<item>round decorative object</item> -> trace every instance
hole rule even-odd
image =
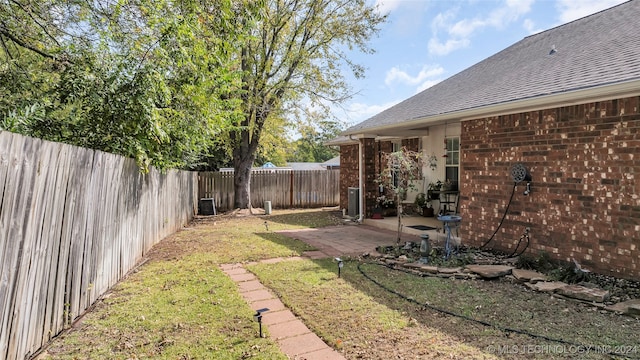
[[[522,181],[527,180],[527,181],[531,179],[531,177],[528,171],[524,165],[520,163],[519,163],[512,165],[511,172],[511,176],[513,180],[513,181],[517,183]]]

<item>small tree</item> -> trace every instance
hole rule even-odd
[[[398,221],[397,234],[397,243],[399,244],[401,240],[402,219],[402,200],[406,199],[407,194],[409,190],[415,190],[415,186],[412,182],[421,178],[423,162],[420,153],[409,150],[403,146],[400,151],[383,154],[381,165],[383,166],[382,170],[378,177],[377,182],[385,187],[386,191],[391,192],[397,205],[397,217]]]

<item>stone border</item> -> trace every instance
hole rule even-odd
[[[608,306],[603,303],[610,298],[610,291],[596,287],[592,287],[555,281],[549,281],[547,276],[536,271],[520,269],[506,265],[478,265],[474,264],[463,267],[449,268],[443,268],[420,263],[412,263],[400,261],[393,259],[384,258],[378,260],[390,265],[404,268],[423,276],[431,276],[443,278],[451,278],[471,280],[483,279],[488,280],[504,277],[508,277],[534,291],[548,293],[553,296],[586,304],[617,313],[633,316],[640,316],[640,299],[634,299]]]

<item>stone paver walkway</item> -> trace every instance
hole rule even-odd
[[[220,267],[238,285],[241,294],[253,310],[269,308],[269,311],[263,313],[262,323],[263,331],[267,330],[271,338],[277,342],[283,352],[292,359],[303,360],[345,360],[343,356],[328,346],[288,309],[284,305],[281,301],[259,282],[257,278],[240,264],[227,264]],[[289,258],[286,260],[294,260],[302,258]],[[269,261],[274,262],[275,258]],[[284,262],[284,259],[277,259]]]
[[[317,258],[336,257],[348,255],[353,256],[361,255],[365,253],[375,254],[377,246],[396,245],[397,232],[364,225],[350,225],[346,226],[336,226],[313,229],[288,230],[278,231],[278,233],[300,240],[318,249],[304,254],[313,259]],[[416,235],[405,234],[402,235],[402,242],[409,241],[420,243],[420,238]]]
[[[241,294],[253,310],[269,308],[262,317],[263,329],[267,330],[271,338],[277,342],[284,353],[292,359],[301,360],[341,360],[345,359],[342,355],[327,345],[288,309],[284,305],[281,301],[259,282],[255,275],[247,271],[242,264],[225,264],[220,267],[238,286]],[[279,231],[283,235],[300,240],[312,246],[318,250],[305,252],[304,257],[314,259],[331,257],[354,256],[366,253],[374,254],[377,246],[395,245],[396,239],[396,232],[362,225],[360,226],[339,226],[314,229],[291,230]],[[265,259],[261,263],[276,263],[282,261],[293,261],[302,259],[301,257]],[[418,236],[403,234],[402,241],[419,241]]]

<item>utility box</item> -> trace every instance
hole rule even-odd
[[[354,217],[359,214],[360,214],[359,207],[359,188],[355,187],[349,187],[348,190],[348,214],[350,217]]]
[[[201,198],[199,201],[199,214],[202,215],[216,215],[216,211],[215,202],[213,198]]]

